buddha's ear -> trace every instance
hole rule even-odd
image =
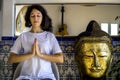
[[[110,59],[110,63],[112,63],[113,57],[113,55],[111,55]]]

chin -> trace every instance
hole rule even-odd
[[[99,75],[93,74],[95,75],[86,75],[84,76],[85,80],[102,80],[100,79],[105,80],[106,78],[106,76],[104,75]],[[84,79],[83,78],[83,80],[84,80]]]

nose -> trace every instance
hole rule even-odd
[[[35,15],[34,20],[37,20],[37,16],[36,17]]]
[[[92,66],[96,67],[100,67],[100,66],[99,62],[98,57],[94,56],[94,57],[93,61]]]
[[[100,67],[99,60],[98,56],[97,56],[95,51],[93,49],[92,51],[94,56],[93,57],[93,62],[91,66],[94,67]]]

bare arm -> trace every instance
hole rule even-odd
[[[52,55],[44,54],[40,53],[42,54],[37,55],[41,58],[49,61],[60,63],[63,63],[64,62],[64,58],[63,53],[57,53]]]
[[[33,52],[20,55],[15,53],[10,53],[10,55],[8,59],[8,62],[13,63],[15,63],[23,61],[32,57],[35,55],[35,42],[32,47],[32,51]]]
[[[10,55],[8,59],[8,62],[13,63],[17,63],[23,61],[32,57],[33,55],[30,53],[25,54],[21,55],[13,53],[10,53]]]

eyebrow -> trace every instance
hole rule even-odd
[[[96,53],[99,53],[97,52],[96,52],[93,53],[93,52],[94,51],[88,50],[84,50],[84,52],[90,52],[88,51],[92,52],[92,53],[89,54],[83,54],[86,55],[92,55],[93,54],[94,55],[94,54],[95,53],[95,54],[96,55],[101,56],[102,55],[103,56],[107,56],[108,54],[107,53],[97,54]],[[100,50],[100,52],[107,52],[107,49],[106,51],[104,50]]]
[[[33,14],[35,13],[30,13]],[[41,13],[36,13],[39,14]]]

